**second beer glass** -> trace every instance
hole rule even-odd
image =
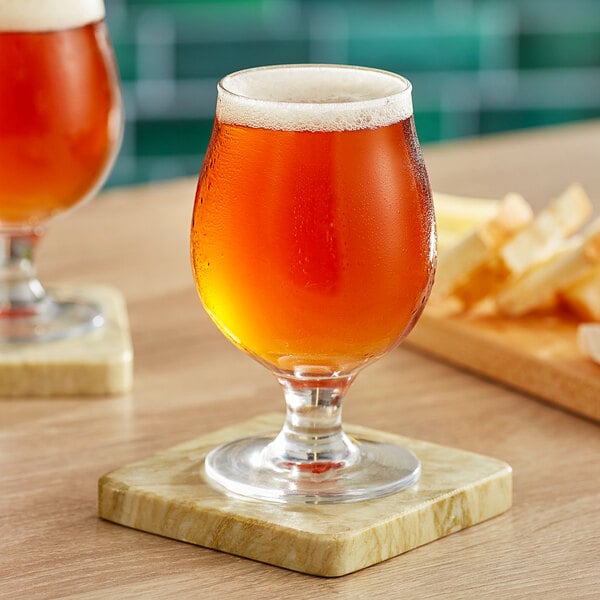
[[[82,299],[58,297],[46,291],[35,275],[34,262],[35,248],[50,219],[91,197],[108,176],[120,144],[123,118],[118,74],[105,20],[104,0],[0,0],[0,342],[40,342],[78,335],[103,324],[103,314],[96,304]]]

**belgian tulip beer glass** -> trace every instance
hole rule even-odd
[[[92,303],[54,297],[44,289],[35,275],[32,261],[35,247],[49,219],[93,195],[108,173],[119,146],[122,126],[121,98],[113,54],[104,20],[103,0],[0,0],[0,342],[39,341],[73,336],[103,323],[101,310]]]
[[[198,185],[191,235],[191,253],[197,290],[210,317],[233,343],[271,370],[283,388],[288,411],[280,435],[251,437],[225,444],[210,452],[204,464],[209,478],[232,493],[281,502],[346,502],[377,497],[398,491],[418,481],[420,463],[410,451],[394,445],[346,436],[341,425],[342,398],[361,368],[393,349],[406,336],[420,314],[430,290],[435,264],[435,225],[430,190],[414,126],[410,83],[399,75],[371,69],[325,65],[293,65],[252,69],[228,75],[219,83],[215,125]]]

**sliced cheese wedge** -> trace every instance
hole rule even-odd
[[[596,363],[600,364],[600,323],[585,323],[579,325],[577,331],[577,344],[582,353],[590,358]]]
[[[590,274],[575,284],[562,291],[561,296],[571,310],[584,321],[600,321],[600,264],[594,268]]]
[[[453,293],[457,288],[470,283],[476,283],[476,273],[484,265],[492,261],[499,247],[524,226],[531,221],[533,214],[530,206],[519,194],[508,194],[503,200],[498,203],[494,215],[476,228],[453,246],[444,251],[440,252],[434,288],[434,296],[446,297]]]
[[[588,276],[600,262],[600,217],[588,227],[582,236],[575,236],[563,242],[563,246],[551,259],[540,265],[536,265],[517,279],[508,283],[496,296],[496,303],[500,313],[511,316],[519,316],[543,306],[551,305],[559,292],[568,288]]]
[[[584,224],[592,213],[592,204],[582,187],[577,184],[573,184],[555,200],[547,206],[526,226],[509,239],[487,263],[482,264],[478,271],[473,273],[472,277],[454,290],[454,294],[466,309],[484,298],[498,294],[502,288],[514,281],[535,266],[547,263],[560,251],[565,239]]]
[[[484,222],[494,217],[498,211],[500,201],[496,199],[485,199],[460,196],[434,192],[433,197],[437,227],[439,235],[451,237],[467,233]]]
[[[555,200],[540,212],[529,226],[516,235],[499,252],[500,261],[507,272],[513,277],[519,276],[533,265],[544,261],[554,254],[563,240],[575,232],[590,218],[592,211],[592,203],[580,184],[572,184]]]

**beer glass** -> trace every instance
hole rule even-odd
[[[229,75],[219,82],[215,124],[199,179],[191,229],[191,254],[195,283],[206,311],[229,340],[271,370],[283,388],[287,409],[283,430],[276,436],[256,436],[233,441],[211,451],[204,462],[207,478],[231,493],[265,500],[309,503],[358,501],[390,494],[413,484],[420,475],[420,462],[411,452],[396,445],[347,436],[341,425],[342,398],[360,370],[395,347],[405,337],[421,313],[430,290],[435,267],[435,227],[430,188],[413,121],[410,82],[398,75],[374,69],[329,65],[289,65],[251,69]]]
[[[104,19],[105,13],[103,0],[0,0],[0,342],[41,341],[76,335],[103,324],[103,317],[99,306],[81,300],[56,297],[47,292],[36,277],[33,262],[35,248],[49,220],[93,195],[108,175],[120,144],[122,128],[122,110],[117,70]]]

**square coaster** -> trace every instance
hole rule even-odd
[[[78,286],[53,286],[52,291],[61,296],[79,298],[95,302],[102,307],[105,317],[105,325],[82,336],[61,340],[37,343],[0,343],[0,395],[5,397],[44,396],[100,395],[124,393],[131,389],[133,377],[132,372],[133,353],[125,302],[121,292],[111,287],[98,285]]]
[[[493,458],[357,426],[345,425],[345,432],[402,445],[413,451],[422,462],[422,474],[418,483],[411,488],[383,498],[355,503],[290,505],[241,499],[216,490],[207,482],[203,473],[203,459],[214,446],[239,437],[278,431],[282,424],[282,415],[266,414],[227,428],[205,435],[109,473],[99,480],[99,516],[126,526],[310,574],[324,576],[341,576],[387,559],[500,514],[510,508],[512,501],[512,470],[508,464]]]

